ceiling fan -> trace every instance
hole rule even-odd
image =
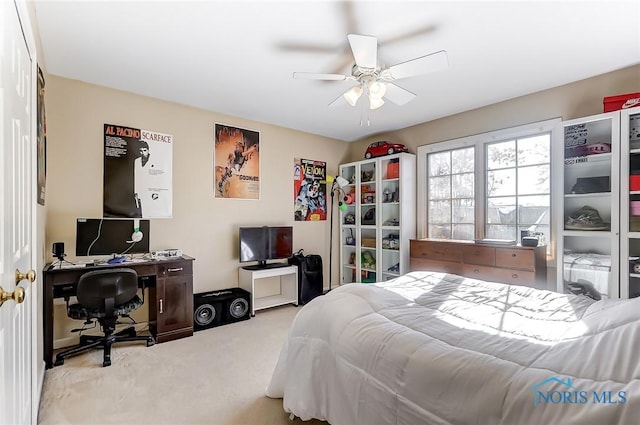
[[[392,81],[438,71],[448,68],[448,59],[445,50],[439,51],[385,68],[378,65],[377,56],[378,42],[376,37],[367,35],[348,34],[348,40],[356,63],[352,68],[351,75],[302,72],[293,72],[293,79],[327,80],[340,81],[349,80],[357,82],[357,85],[351,88],[328,105],[335,106],[346,100],[351,106],[355,106],[362,94],[367,93],[369,100],[369,109],[376,109],[383,105],[386,99],[397,105],[403,105],[416,98],[415,94],[391,82]]]

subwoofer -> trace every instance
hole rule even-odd
[[[250,317],[250,293],[242,288],[231,288],[223,290],[194,294],[194,331],[197,331],[249,319]]]
[[[220,325],[222,314],[222,304],[216,297],[217,292],[211,292],[207,293],[194,294],[194,331],[197,331],[213,327]]]

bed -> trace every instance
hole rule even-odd
[[[270,398],[283,398],[284,410],[304,420],[315,418],[337,425],[350,424],[640,424],[640,299],[596,301],[588,297],[477,280],[450,274],[430,272],[412,272],[390,281],[373,284],[348,284],[312,301],[300,310],[292,324],[266,392]]]

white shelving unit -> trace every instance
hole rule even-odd
[[[415,195],[416,163],[414,154],[400,153],[341,165],[339,174],[351,183],[342,189],[341,199],[346,205],[346,210],[340,212],[340,284],[356,282],[367,283],[389,280],[409,271],[409,240],[415,237],[416,220],[415,215],[416,206]]]
[[[631,208],[633,202],[640,202],[640,190],[634,182],[633,188],[630,183],[630,177],[638,175],[634,179],[640,178],[640,106],[620,111],[620,138],[621,142],[620,181],[620,213],[621,219],[620,229],[621,233],[620,262],[620,298],[632,298],[640,296],[640,273],[634,273],[633,266],[640,256],[640,215],[637,210],[633,212]]]
[[[620,178],[618,165],[620,161],[620,135],[619,114],[612,112],[563,122],[564,137],[562,144],[555,144],[561,150],[556,157],[562,158],[562,192],[558,200],[558,235],[556,242],[558,261],[558,273],[557,280],[558,292],[567,292],[565,285],[569,282],[586,283],[592,285],[603,297],[615,298],[619,297],[618,276],[619,235],[620,230],[619,217],[620,194],[617,189]],[[596,209],[604,222],[609,224],[607,230],[579,230],[567,228],[567,220],[579,210],[586,206]],[[598,178],[609,178],[609,188],[597,190],[587,189],[588,193],[578,193],[584,191],[575,187],[579,179]],[[598,269],[577,264],[576,258],[590,258],[599,259],[603,266]],[[589,147],[601,143],[611,144],[611,153],[589,154]]]
[[[558,263],[558,292],[566,292],[565,283],[569,281],[592,284],[604,298],[626,298],[640,296],[640,273],[633,273],[633,260],[640,257],[640,214],[631,212],[631,202],[640,201],[640,188],[631,189],[629,184],[630,174],[640,174],[640,107],[630,109],[606,113],[564,122],[564,143],[555,145],[563,152],[556,151],[556,157],[564,158],[562,169],[563,190],[556,200],[558,206],[559,234],[556,240]],[[582,230],[566,229],[567,217],[584,206],[595,208],[605,222],[609,223],[609,230]],[[572,193],[578,178],[610,177],[610,191],[600,190],[589,193]],[[587,147],[602,143],[611,143],[611,152],[593,154]],[[603,272],[610,265],[606,280]]]
[[[253,269],[239,268],[239,287],[243,288],[251,293],[251,315],[255,317],[255,311],[267,308],[288,304],[293,304],[298,305],[298,267],[294,265],[291,266],[260,269],[255,270]],[[280,282],[280,294],[261,297],[256,297],[256,285],[260,279],[270,278],[279,276]]]

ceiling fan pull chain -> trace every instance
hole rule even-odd
[[[367,127],[369,127],[371,125],[369,115],[370,113],[369,108],[365,107],[363,101],[362,106],[362,110],[365,111],[366,111],[366,117]]]

